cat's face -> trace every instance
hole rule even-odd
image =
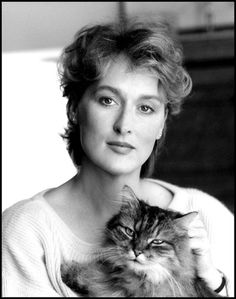
[[[173,212],[164,210],[154,206],[150,206],[142,201],[133,198],[122,206],[119,214],[112,218],[107,225],[105,247],[111,255],[109,259],[118,265],[123,266],[125,265],[135,272],[149,275],[154,279],[160,280],[161,276],[165,276],[167,272],[179,269],[187,262],[190,250],[188,244],[188,240],[186,226],[191,217],[180,217],[180,214]]]

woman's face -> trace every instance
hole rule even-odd
[[[79,118],[81,141],[82,147],[89,161],[105,171],[113,175],[119,175],[128,174],[136,171],[140,171],[143,164],[149,157],[151,153],[156,139],[160,138],[160,135],[163,129],[165,120],[165,105],[159,94],[157,78],[149,72],[142,69],[137,69],[133,71],[129,70],[128,65],[125,59],[121,58],[112,62],[107,69],[105,74],[98,84],[89,88],[83,96],[79,105]]]

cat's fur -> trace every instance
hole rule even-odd
[[[80,295],[87,297],[206,297],[215,297],[220,296],[213,292],[196,274],[193,255],[189,246],[189,239],[187,233],[188,226],[197,214],[197,212],[193,212],[183,215],[178,212],[162,209],[156,206],[151,206],[136,197],[131,188],[127,186],[123,190],[130,195],[124,197],[120,212],[111,218],[106,225],[101,245],[101,249],[99,257],[90,262],[84,264],[80,264],[75,262],[69,263],[64,263],[61,267],[62,280],[72,289]]]

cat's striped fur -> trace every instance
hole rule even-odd
[[[119,213],[112,217],[106,226],[101,244],[101,248],[99,257],[90,262],[83,264],[79,264],[75,262],[63,264],[61,268],[63,281],[71,288],[80,295],[87,297],[218,297],[219,295],[210,290],[204,282],[196,274],[193,255],[189,246],[189,239],[187,233],[188,226],[198,212],[193,212],[183,215],[174,211],[165,210],[155,206],[151,206],[136,197],[132,190],[127,185],[124,189],[125,196]]]

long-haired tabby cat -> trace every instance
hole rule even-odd
[[[73,290],[82,296],[89,297],[221,297],[212,291],[201,279],[197,277],[194,263],[194,259],[189,246],[187,230],[190,223],[196,216],[198,212],[193,212],[183,215],[178,212],[162,209],[156,206],[152,206],[137,198],[131,188],[125,185],[123,199],[119,213],[113,216],[106,225],[101,243],[100,253],[99,257],[85,264],[73,262],[69,263],[64,263],[61,267],[62,280]]]

